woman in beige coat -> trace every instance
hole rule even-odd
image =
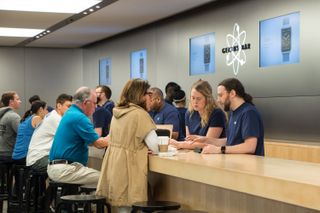
[[[148,148],[157,153],[158,151],[157,136],[155,132],[156,127],[153,121],[147,112],[150,104],[150,93],[148,90],[150,86],[147,81],[139,79],[134,79],[127,82],[121,94],[120,100],[117,106],[113,110],[113,116],[110,127],[110,139],[108,148],[102,164],[101,173],[98,184],[96,194],[98,195],[105,196],[112,206],[125,207],[120,210],[130,210],[129,207],[135,202],[147,200],[147,183],[148,161]]]

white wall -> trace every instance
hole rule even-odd
[[[37,94],[50,105],[54,107],[55,105],[55,100],[60,93],[74,94],[74,91],[83,84],[82,67],[82,49],[52,49],[30,48],[10,48],[0,47],[0,93],[10,90],[14,90],[18,92],[23,102],[19,113],[22,114],[29,106],[28,100],[30,96]]]

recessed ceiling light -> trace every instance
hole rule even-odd
[[[52,31],[48,30],[45,32],[49,33]]]
[[[95,7],[98,9],[101,7],[98,5]]]
[[[45,29],[35,29],[17,28],[10,28],[0,27],[0,36],[5,37],[32,37],[38,34],[44,30]]]
[[[64,13],[78,13],[102,1],[103,0],[14,0],[2,1],[4,0],[0,1],[0,10],[26,11],[39,12]]]
[[[89,14],[87,12],[83,12],[84,16],[85,15]]]
[[[95,10],[91,8],[91,9],[88,10],[91,12],[93,12]]]

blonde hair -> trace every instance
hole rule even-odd
[[[191,90],[194,89],[198,92],[202,94],[205,98],[206,103],[205,105],[204,112],[201,116],[201,127],[205,127],[208,124],[209,120],[210,117],[213,112],[214,109],[218,107],[218,106],[212,94],[212,88],[208,82],[200,79],[201,80],[199,80],[193,84]],[[194,110],[192,106],[192,101],[191,101],[190,101],[188,109],[190,112],[190,116],[193,114]],[[191,100],[191,96],[190,99]]]

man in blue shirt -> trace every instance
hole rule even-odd
[[[249,94],[245,93],[245,89],[239,80],[234,78],[232,78],[223,80],[218,86],[218,102],[223,106],[225,111],[231,111],[227,133],[227,138],[221,139],[198,138],[193,141],[198,142],[204,142],[209,144],[204,147],[202,153],[206,154],[211,153],[219,153],[252,154],[264,156],[264,129],[262,119],[260,114],[252,102],[252,98]]]
[[[153,119],[156,124],[171,124],[173,125],[172,138],[176,139],[177,140],[179,136],[180,124],[179,113],[175,107],[165,102],[162,91],[158,88],[154,87],[150,89],[151,95],[151,107],[150,105],[151,112],[149,112],[150,115]]]
[[[107,147],[108,143],[106,138],[99,138],[99,135],[95,131],[93,126],[89,118],[95,111],[97,98],[94,91],[86,87],[79,88],[74,96],[74,103],[63,116],[56,132],[49,156],[48,176],[53,180],[59,182],[82,184],[97,184],[100,175],[99,171],[86,167],[88,159],[88,145],[92,145],[98,148],[102,148]]]
[[[110,99],[112,94],[112,93],[111,89],[107,86],[103,85],[100,85],[96,87],[97,102],[98,108],[101,107],[105,108],[107,110],[111,113],[111,116],[113,113],[113,109],[115,105],[113,101]]]

